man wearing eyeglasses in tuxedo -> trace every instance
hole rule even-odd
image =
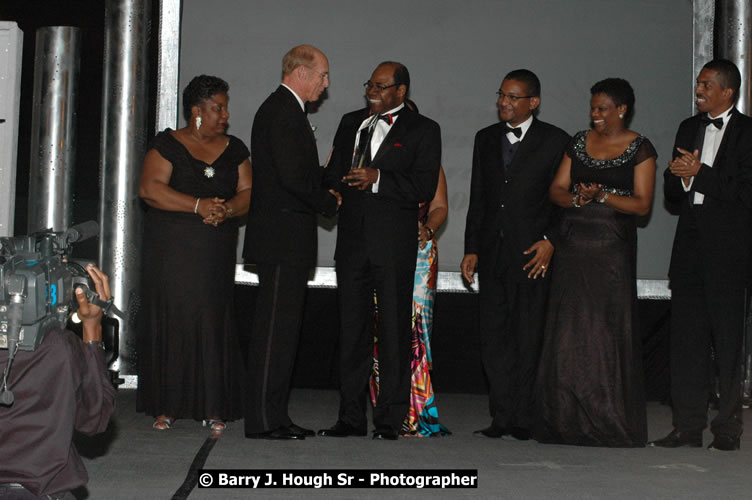
[[[378,302],[379,397],[373,413],[374,439],[396,440],[409,407],[412,295],[418,243],[416,236],[419,203],[431,201],[436,191],[441,159],[441,140],[439,124],[403,106],[411,82],[406,66],[396,62],[384,62],[378,66],[364,85],[367,107],[344,115],[335,136],[331,160],[326,173],[328,187],[341,192],[343,200],[339,215],[337,242],[335,254],[341,322],[340,343],[340,405],[338,422],[331,428],[318,431],[321,436],[342,437],[367,434],[367,389],[373,361],[374,321],[374,292]]]
[[[473,156],[470,201],[466,219],[465,254],[461,264],[462,277],[473,284],[476,268],[479,276],[479,330],[482,360],[489,386],[489,407],[492,420],[490,427],[475,431],[476,435],[492,438],[509,437],[520,440],[529,440],[533,423],[533,391],[542,342],[549,279],[547,275],[555,245],[554,236],[555,209],[549,198],[549,189],[570,137],[566,132],[532,116],[540,104],[540,81],[532,71],[521,69],[506,74],[498,93],[497,105],[500,122],[480,130],[476,135]]]

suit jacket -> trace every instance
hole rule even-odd
[[[419,203],[432,201],[436,191],[441,158],[441,146],[440,127],[436,122],[407,108],[401,110],[398,118],[374,155],[370,167],[380,169],[379,193],[359,190],[339,182],[351,167],[358,127],[370,113],[366,108],[343,116],[335,136],[332,157],[326,173],[328,185],[340,191],[344,199],[339,212],[337,241],[335,259],[340,262],[356,252],[367,252],[372,262],[385,263],[415,260],[417,249],[417,224]]]
[[[465,254],[478,254],[480,269],[495,269],[497,274],[503,270],[505,276],[513,282],[526,281],[528,272],[521,269],[532,257],[521,253],[535,242],[542,239],[544,235],[553,240],[557,209],[549,200],[549,188],[559,165],[570,136],[561,129],[547,123],[534,119],[518,148],[505,176],[502,158],[502,139],[505,132],[505,123],[498,123],[482,129],[476,134],[473,157],[470,202],[467,214],[465,234]]]
[[[294,95],[283,86],[279,86],[262,104],[256,114],[252,128],[251,151],[253,178],[252,195],[245,235],[243,255],[247,262],[271,264],[282,263],[315,266],[317,243],[316,212],[332,216],[336,211],[337,205],[336,198],[322,186],[323,170],[320,166],[315,139],[309,122]]]
[[[712,167],[703,164],[695,178],[690,192],[685,192],[680,178],[675,176],[667,169],[664,174],[664,193],[667,200],[681,205],[669,271],[672,286],[683,283],[696,272],[702,273],[706,284],[731,285],[743,286],[750,284],[752,249],[752,119],[733,109]],[[674,157],[678,155],[677,146],[692,152],[703,137],[705,125],[701,123],[702,113],[682,121],[678,130],[673,151]],[[695,190],[705,195],[702,210],[697,210],[692,207]],[[696,260],[695,249],[699,249],[701,260]],[[703,269],[697,269],[700,262]]]

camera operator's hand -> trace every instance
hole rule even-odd
[[[77,288],[75,292],[79,306],[78,315],[82,322],[83,328],[83,342],[101,341],[102,337],[101,328],[102,311],[100,307],[93,304],[89,303],[84,292],[81,288]],[[108,276],[93,264],[88,264],[86,269],[95,285],[95,290],[101,300],[106,301],[110,299],[111,295]]]

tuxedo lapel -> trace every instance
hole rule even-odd
[[[392,126],[382,142],[371,163],[373,165],[390,150],[393,148],[395,143],[397,143],[399,138],[404,137],[404,133],[408,130],[413,117],[410,113],[414,113],[405,107],[401,110],[397,119]]]
[[[310,122],[307,117],[307,115],[304,115],[305,125],[306,130],[307,128],[308,134],[308,135],[315,144],[316,140],[316,139]]]
[[[706,128],[702,121],[698,119],[696,124],[696,128],[692,145],[687,149],[691,151],[698,150],[698,158],[702,158],[702,153]]]
[[[737,113],[735,109],[733,109],[730,114],[728,123],[721,142],[714,159],[713,168],[720,168],[723,163],[721,163],[729,144],[736,144],[738,135],[740,131],[737,125]]]
[[[280,85],[277,90],[281,97],[285,107],[289,109],[290,117],[291,120],[297,120],[307,131],[306,137],[308,137],[314,146],[316,141],[309,121],[308,120],[306,112],[302,108],[297,100],[290,90]]]
[[[505,133],[505,126],[502,122],[497,128],[495,133],[493,135],[491,144],[488,144],[489,156],[494,159],[493,165],[489,165],[493,171],[498,172],[499,176],[503,179],[504,175],[503,156],[503,137]]]

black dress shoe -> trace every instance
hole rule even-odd
[[[293,423],[288,426],[289,430],[295,433],[300,434],[306,437],[312,437],[316,436],[314,431],[309,429],[303,428]]]
[[[372,439],[377,440],[398,440],[398,435],[396,431],[389,427],[381,427],[376,429],[373,433]]]
[[[491,438],[500,438],[509,432],[504,428],[493,424],[488,427],[484,429],[474,431],[473,434],[476,435],[480,435]]]
[[[711,443],[708,447],[709,450],[731,451],[740,450],[740,438],[727,435],[716,435]]]
[[[305,439],[305,435],[294,432],[287,427],[282,426],[282,427],[268,431],[257,433],[245,433],[246,438],[251,439],[283,440],[301,440]]]
[[[334,426],[328,429],[323,429],[318,431],[318,436],[331,437],[367,436],[367,430],[363,429],[359,429],[341,421],[337,421]]]
[[[681,432],[675,429],[664,438],[649,442],[647,446],[656,447],[675,448],[684,446],[691,447],[702,447],[702,431],[695,431]]]
[[[521,427],[512,427],[509,431],[508,435],[511,439],[522,441],[526,441],[530,439],[531,433],[529,429]]]

